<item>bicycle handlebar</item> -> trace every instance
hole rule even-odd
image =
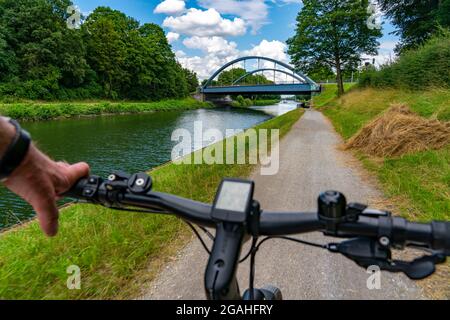
[[[208,299],[240,299],[236,276],[236,272],[243,243],[248,236],[253,236],[252,257],[255,253],[255,239],[262,235],[271,237],[320,231],[329,236],[351,239],[343,242],[319,246],[333,252],[340,253],[363,267],[375,265],[391,272],[402,272],[412,279],[422,279],[434,273],[436,264],[445,262],[446,256],[450,255],[450,222],[434,222],[427,224],[409,222],[399,217],[393,217],[387,212],[367,209],[364,205],[353,203],[347,204],[345,196],[338,192],[330,191],[320,194],[318,202],[318,211],[314,213],[290,212],[273,212],[261,210],[258,202],[252,199],[247,202],[245,213],[238,213],[240,219],[230,218],[229,214],[235,215],[232,210],[224,215],[214,215],[215,206],[152,190],[152,178],[143,173],[130,175],[116,171],[106,181],[96,176],[81,179],[65,196],[116,209],[136,211],[138,207],[149,213],[174,214],[183,219],[201,226],[215,228],[216,233],[211,251],[205,247],[210,254],[205,275],[205,288]],[[410,244],[433,249],[432,255],[424,256],[410,262],[391,260],[391,248],[402,248]],[[254,294],[249,294],[251,300]]]
[[[393,246],[400,247],[410,244],[427,247],[431,249],[444,251],[446,255],[450,254],[450,222],[441,222],[421,223],[409,222],[403,218],[384,215],[368,216],[364,215],[364,211],[352,221],[344,221],[336,223],[335,229],[329,227],[329,221],[322,219],[318,213],[292,212],[279,212],[261,211],[259,222],[259,235],[274,236],[280,236],[320,231],[332,236],[344,238],[365,237],[380,239],[388,239],[389,243],[385,243]],[[129,206],[146,209],[168,214],[175,214],[181,218],[205,227],[215,227],[218,223],[211,218],[211,205],[160,192],[150,191],[140,194],[131,193],[128,187],[123,186],[121,190],[108,190],[107,184],[100,178],[93,176],[79,181],[65,196],[105,206]]]

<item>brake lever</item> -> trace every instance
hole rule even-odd
[[[417,280],[423,279],[433,274],[436,270],[435,265],[446,262],[446,255],[441,252],[434,252],[430,255],[426,255],[409,262],[405,261],[391,259],[391,251],[389,247],[385,247],[380,244],[376,240],[368,238],[358,238],[338,243],[332,243],[328,245],[328,250],[336,253],[340,253],[352,260],[362,267],[367,268],[374,265],[378,266],[382,270],[393,272],[402,272],[410,278],[410,279]]]

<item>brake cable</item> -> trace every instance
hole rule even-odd
[[[325,245],[307,241],[299,239],[289,237],[281,236],[270,236],[266,237],[262,240],[255,246],[250,248],[249,252],[239,261],[239,263],[243,263],[244,262],[249,258],[252,253],[253,249],[254,250],[258,251],[262,244],[269,240],[274,239],[279,239],[291,241],[306,245],[307,245],[324,249],[328,249],[328,245]]]
[[[324,245],[316,243],[294,238],[282,236],[269,236],[261,240],[258,244],[258,238],[253,236],[251,246],[249,251],[244,258],[239,261],[239,263],[243,263],[245,261],[250,257],[250,263],[249,286],[249,299],[252,300],[254,299],[254,290],[255,268],[255,262],[256,254],[261,246],[267,241],[271,239],[279,239],[291,241],[320,248],[324,249],[328,249],[328,245]]]
[[[254,246],[257,244],[258,239],[255,235],[252,240],[252,244],[251,247],[255,250],[251,250],[250,267],[249,283],[250,297],[249,297],[252,302],[254,299],[254,288],[255,268],[255,259],[258,248]]]
[[[215,239],[215,238],[206,228],[199,226],[198,225],[199,229],[201,229],[210,239],[210,240],[214,241]]]
[[[311,246],[324,249],[328,249],[328,244],[324,244],[316,243],[299,239],[290,237],[282,236],[272,236],[267,238],[272,239],[279,239],[291,241],[296,242],[302,244]],[[265,239],[263,241],[267,240],[269,239]],[[259,245],[260,245],[263,243],[261,242]]]
[[[209,255],[211,255],[211,251],[208,248],[205,242],[197,230],[190,222],[183,220],[192,230],[202,245],[203,247]],[[202,228],[201,227],[202,231],[204,231],[208,234],[212,236],[206,229]]]
[[[164,214],[171,214],[171,212],[160,210],[149,210],[135,209],[123,207],[108,207],[106,208],[111,209],[117,211],[121,211],[137,213],[143,213]],[[195,227],[189,222],[185,220],[183,220],[192,230],[202,245],[206,252],[210,255],[211,253],[203,239]],[[214,241],[214,237],[207,229],[203,227],[198,227],[213,241]],[[79,201],[74,201],[73,204],[79,203]]]

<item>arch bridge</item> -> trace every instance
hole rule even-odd
[[[271,58],[259,56],[245,56],[229,62],[216,71],[205,83],[200,89],[205,98],[212,97],[217,97],[229,95],[255,95],[259,94],[276,95],[309,95],[315,92],[321,92],[321,87],[306,75],[287,64]],[[251,76],[261,74],[269,81],[246,84],[245,80]],[[231,79],[225,83],[221,83],[220,75],[229,69],[229,75]],[[233,71],[236,65],[240,65],[245,72],[233,78]],[[248,61],[257,61],[251,66],[253,70],[247,71]],[[252,79],[262,80],[260,76]],[[287,81],[281,80],[281,77],[285,77]],[[265,76],[270,73],[269,77]]]

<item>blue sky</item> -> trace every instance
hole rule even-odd
[[[73,0],[83,13],[89,13],[99,6],[107,6],[121,11],[143,23],[148,22],[156,23],[162,26],[166,32],[180,63],[198,73],[200,78],[204,78],[230,59],[246,54],[253,54],[264,55],[289,62],[289,58],[285,52],[286,48],[285,41],[294,34],[296,16],[301,7],[301,0],[153,0]],[[380,40],[381,44],[380,53],[376,58],[378,62],[383,62],[392,54],[392,50],[398,39],[394,36],[388,34],[394,29],[388,21],[384,21],[383,31],[385,36]]]

